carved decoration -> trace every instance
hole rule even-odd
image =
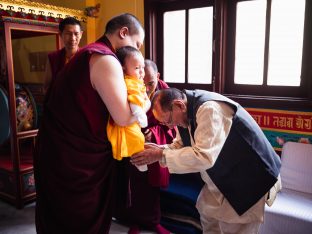
[[[84,10],[84,14],[89,17],[97,18],[100,11],[100,6],[101,6],[99,2],[98,4],[97,4],[94,6],[86,7]]]
[[[75,9],[66,8],[52,5],[24,0],[2,0],[0,6],[1,16],[12,17],[26,18],[30,15],[34,17],[31,17],[36,20],[39,16],[40,20],[46,20],[49,18],[64,18],[70,16],[75,17],[75,18],[84,22],[87,21],[83,11]]]

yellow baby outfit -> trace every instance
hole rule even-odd
[[[132,124],[124,127],[117,125],[111,117],[108,122],[107,129],[107,133],[108,139],[111,143],[112,146],[113,156],[115,159],[120,160],[124,157],[129,157],[138,152],[144,150],[144,145],[145,139],[143,134],[141,131],[141,127],[137,121]],[[126,74],[125,79],[128,95],[128,100],[130,104],[135,104],[139,108],[143,109],[145,104],[147,100],[145,99],[145,95],[146,89],[143,80],[140,80],[134,77],[128,76]]]

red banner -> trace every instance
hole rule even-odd
[[[275,130],[281,132],[295,133],[298,134],[312,135],[312,112],[301,112],[291,111],[279,110],[267,109],[249,108],[245,108],[252,116],[263,130]]]

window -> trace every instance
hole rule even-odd
[[[189,19],[188,42],[188,83],[200,83],[211,84],[212,64],[212,58],[213,26],[213,7],[205,7],[201,8],[189,9]]]
[[[165,81],[179,83],[183,83],[185,79],[185,10],[178,10],[180,11],[165,12],[164,15],[164,65],[163,63],[164,68],[163,77]]]
[[[225,88],[224,93],[268,96],[291,97],[308,97],[308,90],[306,85],[309,78],[304,68],[308,60],[304,58],[303,52],[309,49],[308,45],[304,45],[304,41],[308,39],[310,32],[304,32],[305,24],[311,19],[311,15],[306,14],[307,4],[311,1],[301,0],[294,1],[290,0],[261,0],[239,1],[229,2],[227,24],[228,28],[226,62]]]
[[[245,98],[249,100],[276,100],[291,103],[295,100],[303,103],[312,102],[312,67],[309,62],[312,58],[312,0],[214,0],[173,0],[145,0],[145,25],[147,25],[146,55],[157,63],[163,79],[171,86],[190,89],[197,88],[209,90],[222,93],[233,98]]]
[[[212,62],[212,32],[213,12],[212,7],[203,7],[184,10],[170,11],[164,12],[164,22],[163,26],[164,34],[164,80],[173,83],[192,83],[211,84]]]
[[[193,1],[182,1],[162,2],[158,4],[157,16],[158,22],[163,22],[157,25],[157,40],[160,47],[162,51],[158,53],[161,57],[157,57],[157,64],[164,80],[169,83],[173,83],[177,86],[187,84],[194,88],[198,85],[205,85],[206,88],[211,86],[212,80],[213,30],[213,7],[211,1],[195,0]]]
[[[270,40],[269,43],[269,53],[268,80],[268,85],[296,86],[300,86],[301,66],[302,60],[303,38],[305,4],[305,0],[296,0],[296,4],[294,6],[293,1],[287,0],[273,0],[271,8]]]
[[[265,39],[265,30],[266,8],[266,1],[254,1],[250,2],[246,2],[238,3],[237,8],[236,38],[235,51],[234,84],[252,84],[259,85],[263,84],[263,69],[264,63],[263,59]]]

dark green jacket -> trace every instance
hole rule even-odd
[[[266,194],[275,183],[277,179],[281,165],[280,159],[256,122],[248,112],[237,103],[219,94],[201,90],[193,90],[195,91],[184,90],[187,97],[188,118],[191,126],[191,132],[193,139],[195,130],[197,126],[196,121],[196,114],[199,107],[204,103],[208,101],[220,101],[225,103],[231,107],[234,111],[233,121],[230,132],[220,153],[215,163],[207,172],[214,183],[229,202],[237,213],[241,215],[255,204],[262,197]],[[191,146],[189,133],[187,129],[178,127],[184,146]]]

